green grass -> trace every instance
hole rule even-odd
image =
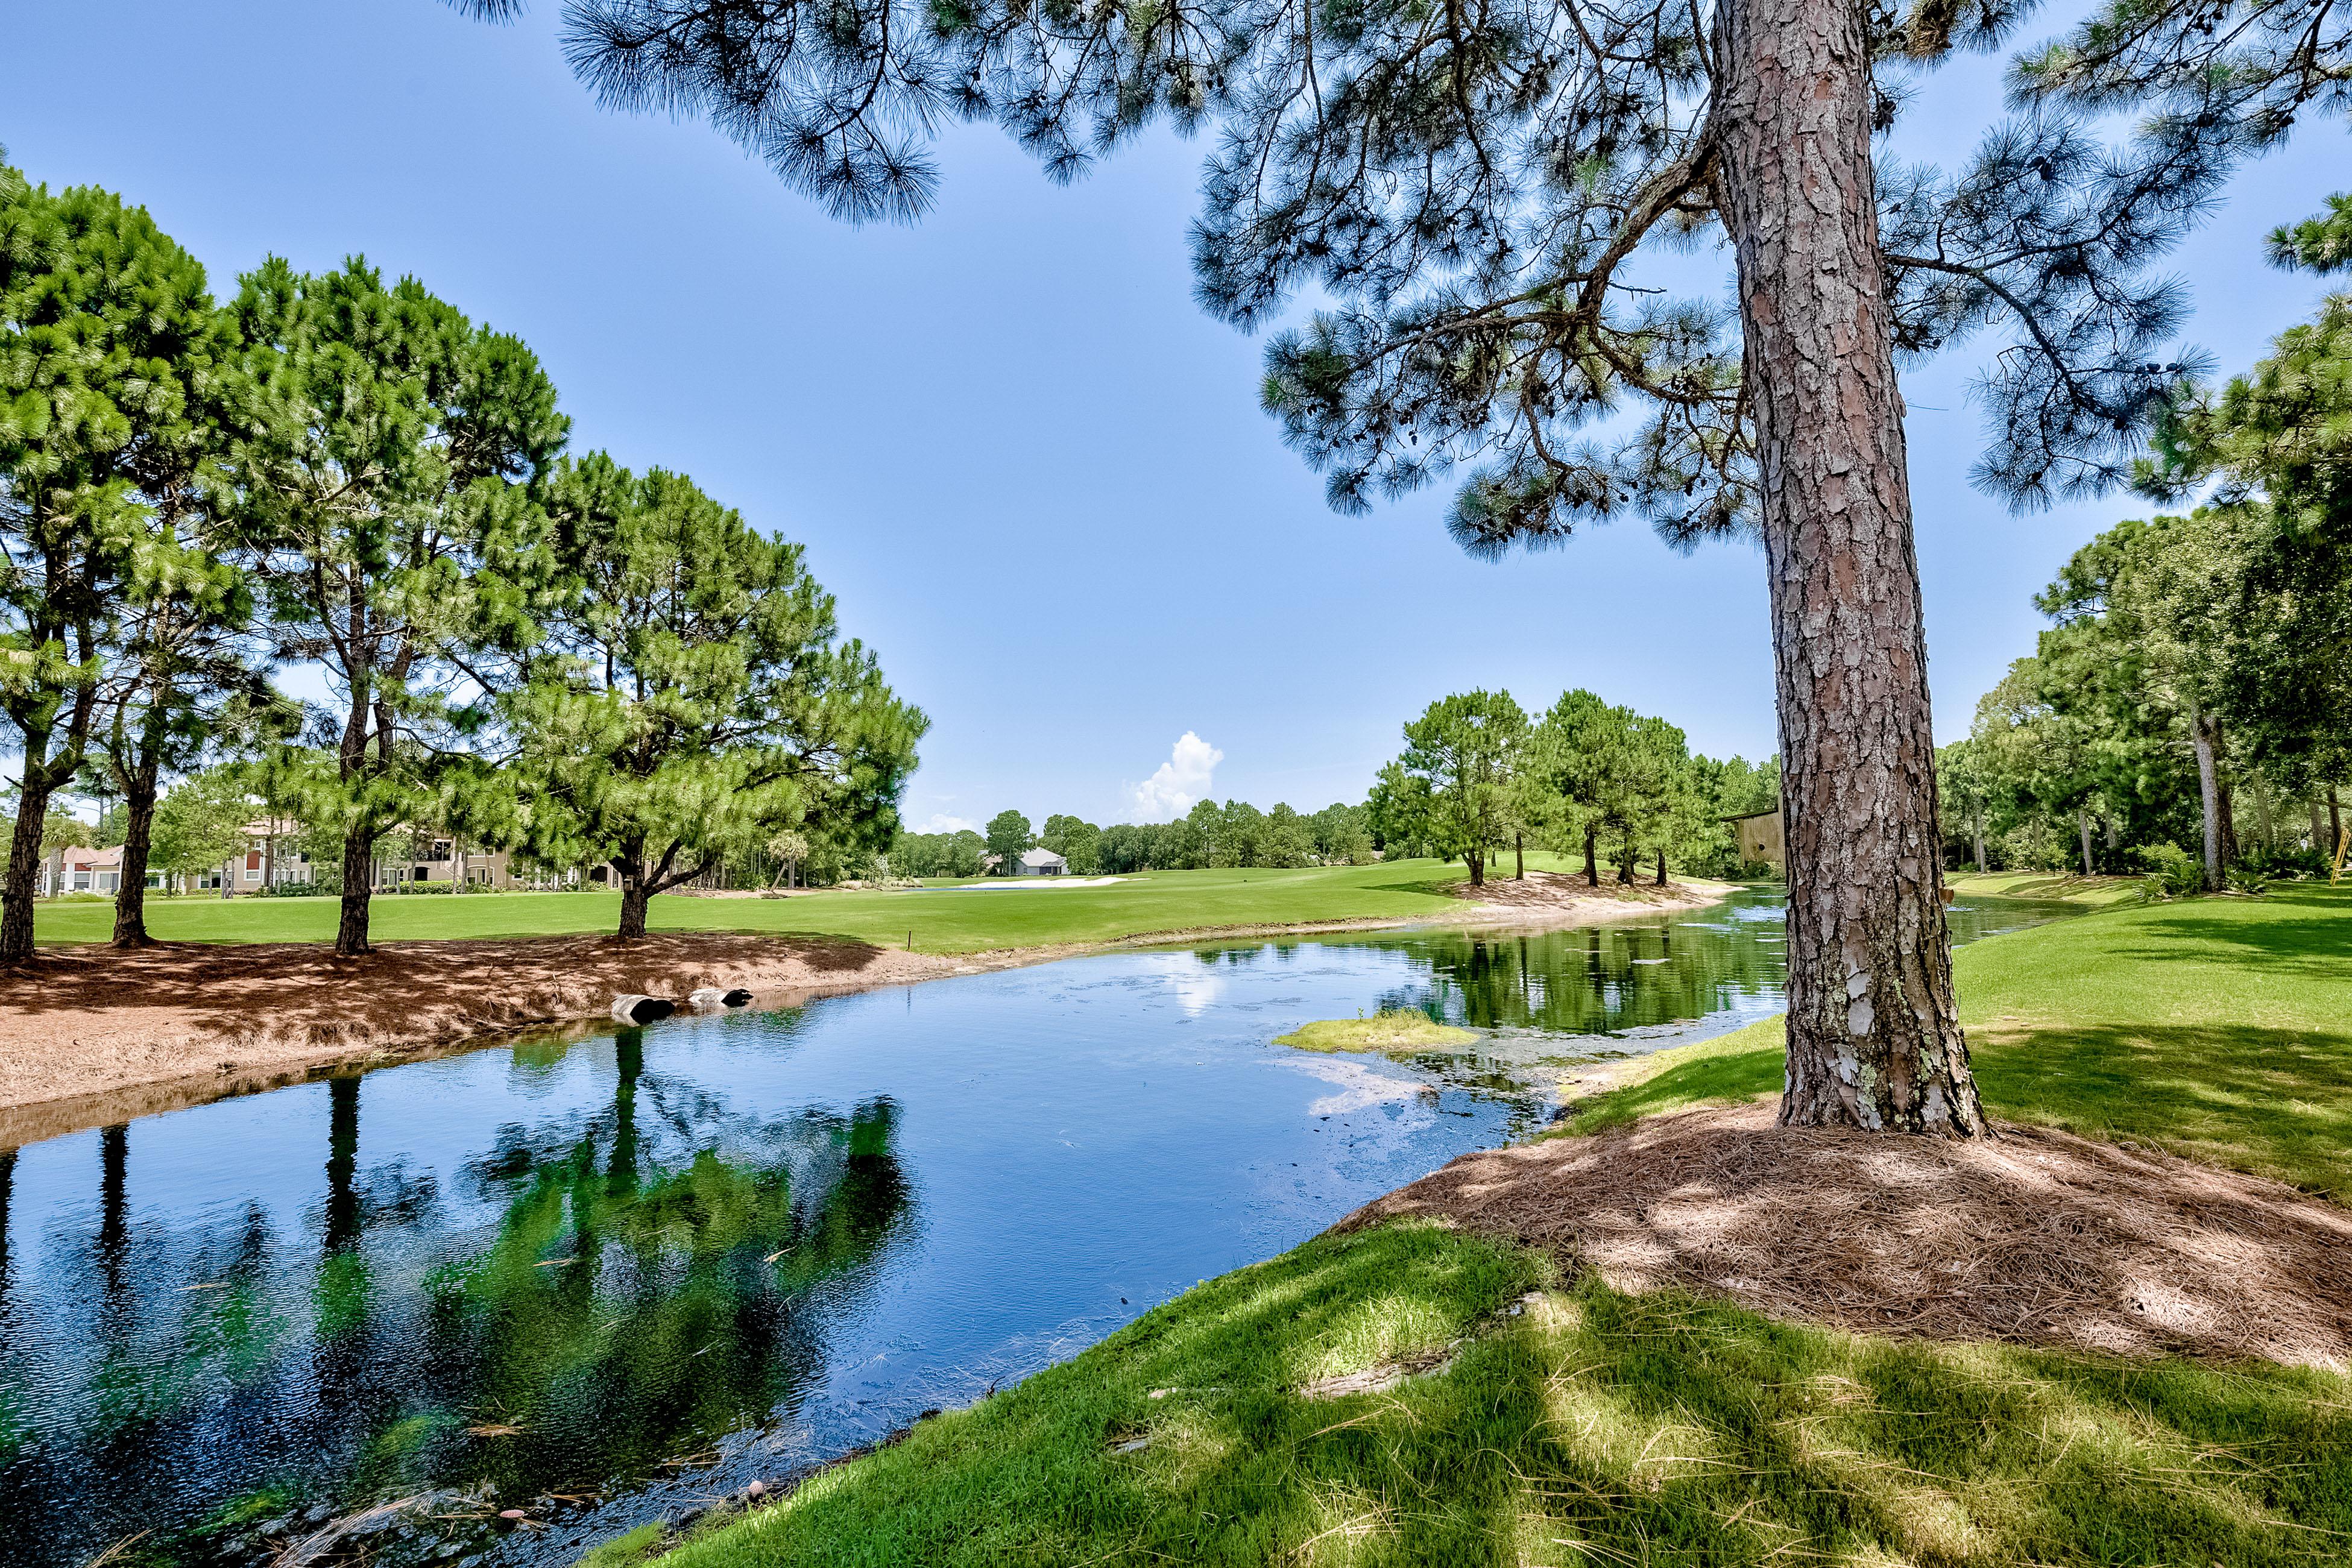
[[[1414,1008],[1381,1010],[1370,1018],[1312,1021],[1274,1040],[1273,1044],[1317,1052],[1365,1051],[1408,1053],[1447,1049],[1469,1043],[1478,1038],[1473,1031],[1442,1024]]]
[[[1948,874],[1946,881],[1960,896],[1975,899],[1989,897],[2070,902],[2088,907],[2103,907],[2137,899],[2142,883],[2141,878],[2116,876],[2085,877],[2078,874],[2039,872],[2004,872],[1985,873],[1965,873]]]
[[[1466,875],[1460,863],[1415,859],[1359,867],[1148,873],[1101,887],[982,891],[948,887],[913,892],[827,891],[771,900],[660,896],[652,901],[648,923],[654,930],[837,935],[897,947],[947,954],[1045,945],[1098,943],[1145,934],[1247,925],[1306,925],[1366,919],[1435,918],[1462,913],[1462,903],[1441,891]],[[618,922],[618,894],[600,893],[513,893],[381,896],[373,900],[372,936],[378,939],[483,938],[611,932]],[[149,931],[160,940],[228,943],[332,941],[337,902],[327,898],[149,898]],[[111,901],[44,903],[36,914],[37,937],[45,943],[94,943],[111,937]],[[1560,870],[1556,857],[1529,855],[1529,865]]]
[[[1673,1292],[1628,1298],[1590,1281],[1558,1291],[1541,1258],[1428,1225],[1401,1225],[1310,1244],[1188,1291],[1079,1356],[977,1406],[919,1425],[904,1442],[817,1477],[788,1499],[662,1560],[670,1568],[956,1568],[982,1564],[1423,1564],[1451,1568],[1529,1564],[2285,1564],[2338,1561],[2352,1545],[2352,1381],[2327,1373],[2087,1357],[2010,1347],[1900,1343],[1795,1327]],[[1467,1336],[1449,1366],[1385,1391],[1318,1401],[1297,1392],[1304,1382],[1450,1342]]]
[[[2126,906],[1985,939],[1955,953],[1956,987],[1982,1095],[1996,1116],[2156,1145],[2203,1161],[2273,1176],[2352,1203],[2352,888],[2288,883],[2261,899],[2211,898]],[[1591,1102],[1568,1125],[1587,1132],[1660,1111],[1780,1092],[1784,1024],[1776,1019],[1633,1064],[1641,1078]]]

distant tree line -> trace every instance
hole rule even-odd
[[[1476,691],[1443,697],[1404,727],[1405,750],[1382,769],[1368,801],[1368,825],[1390,851],[1463,860],[1474,886],[1485,883],[1489,866],[1510,853],[1516,875],[1524,875],[1526,851],[1533,847],[1580,859],[1588,883],[1631,882],[1644,869],[1662,884],[1672,869],[1700,875],[1759,874],[1769,868],[1741,864],[1727,818],[1776,809],[1780,800],[1778,759],[1757,767],[1738,757],[1721,761],[1690,752],[1683,730],[1659,718],[1614,706],[1580,688],[1566,694],[1534,719],[1507,693]]]
[[[373,866],[386,836],[430,827],[560,865],[608,867],[622,894],[621,935],[643,934],[648,900],[794,834],[855,857],[887,844],[926,718],[893,695],[871,652],[839,632],[833,599],[808,575],[800,545],[770,538],[678,473],[626,470],[601,453],[573,456],[553,384],[526,344],[470,320],[413,277],[389,280],[361,258],[316,275],[268,257],[218,303],[199,264],[138,208],[93,187],[53,193],[0,163],[0,713],[22,762],[0,889],[0,963],[30,956],[38,866],[57,799],[95,771],[121,808],[122,861],[115,941],[142,945],[147,869],[221,845],[193,795],[175,814],[172,784],[229,759],[311,833],[341,901],[337,951],[366,951]],[[322,671],[331,700],[300,706],[274,689],[272,673],[292,664]]]
[[[1066,814],[1049,815],[1040,831],[1015,810],[1000,812],[983,832],[968,830],[937,834],[900,833],[887,856],[891,875],[908,877],[968,877],[1012,873],[1021,853],[1036,847],[1062,855],[1073,875],[1127,874],[1146,871],[1225,868],[1282,868],[1370,863],[1378,852],[1367,806],[1335,803],[1309,815],[1281,802],[1264,811],[1246,802],[1202,800],[1183,817],[1166,823],[1116,823],[1104,828]]]

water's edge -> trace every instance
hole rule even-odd
[[[431,1042],[407,1046],[320,1044],[310,1056],[232,1071],[193,1071],[132,1079],[103,1091],[0,1105],[0,1151],[143,1117],[395,1065],[436,1061],[478,1050],[585,1038],[613,1027],[611,1018],[600,1009],[568,1017],[492,1022]],[[1563,911],[1549,915],[1490,905],[1468,904],[1461,914],[1360,918],[1293,924],[1267,923],[1145,932],[1100,942],[1034,946],[939,956],[949,966],[913,980],[902,975],[758,991],[749,1008],[755,1011],[790,1010],[816,1000],[1122,952],[1147,951],[1258,937],[1434,929],[1507,934],[1639,921],[1664,912],[1708,909],[1748,889],[1705,882],[1709,895],[1686,904],[1631,904],[1620,909]]]

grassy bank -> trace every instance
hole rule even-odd
[[[1980,873],[1964,872],[1947,875],[1948,884],[1962,898],[1992,897],[2073,903],[2086,908],[2105,907],[2136,899],[2143,883],[2140,878],[2119,876],[2085,877],[2078,874],[2039,872],[2005,872]]]
[[[1981,1090],[1994,1114],[2107,1139],[2144,1142],[2218,1165],[2276,1177],[2352,1203],[2352,888],[2291,883],[2260,899],[2218,898],[2114,907],[2083,917],[1985,939],[1955,953],[1956,987]],[[1779,1092],[1784,1025],[1777,1019],[1634,1064],[1640,1079],[1589,1103],[1570,1125],[1582,1132],[1667,1109]]]
[[[823,1475],[787,1500],[664,1559],[670,1568],[877,1568],[884,1564],[1329,1563],[1480,1565],[1703,1563],[2285,1564],[2328,1561],[2352,1538],[2352,1383],[2324,1373],[2098,1359],[2006,1347],[1901,1344],[1782,1325],[1684,1295],[1622,1296],[1591,1282],[1559,1291],[1543,1259],[1423,1225],[1320,1240],[1194,1289],[1077,1358],[976,1406],[924,1423],[902,1444]],[[1305,1387],[1455,1342],[1450,1366],[1388,1388],[1317,1399]]]
[[[1462,902],[1443,891],[1466,876],[1460,862],[1413,860],[1356,867],[1148,873],[1099,887],[944,886],[916,891],[824,891],[775,899],[710,899],[669,895],[653,899],[648,924],[654,930],[824,934],[943,953],[1113,940],[1141,934],[1219,927],[1443,917],[1462,913]],[[617,924],[618,894],[599,893],[485,894],[379,896],[373,902],[372,933],[380,939],[482,938],[608,933]],[[231,943],[332,941],[338,914],[332,898],[151,898],[146,908],[150,932],[163,941]],[[44,903],[36,915],[38,938],[47,943],[91,943],[110,938],[111,902],[92,900]],[[1552,856],[1529,856],[1530,866],[1559,869]]]
[[[1797,1326],[1673,1291],[1636,1297],[1558,1278],[1549,1259],[1424,1225],[1398,1225],[1310,1244],[1195,1288],[1079,1356],[977,1406],[922,1424],[901,1444],[824,1473],[788,1499],[677,1550],[672,1568],[1034,1563],[1732,1564],[1822,1561],[1857,1564],[2287,1564],[2345,1561],[2352,1552],[2352,1381],[2339,1373],[1878,1339]],[[1988,1099],[1999,1114],[2140,1138],[2352,1197],[2346,1154],[2352,1082],[2352,892],[2294,887],[2270,896],[2113,910],[1987,940],[1959,953],[1959,982]],[[1586,1124],[1778,1087],[1777,1024],[1666,1055],[1655,1074],[1588,1111]],[[1437,1364],[1392,1385],[1318,1398],[1317,1383],[1372,1369]]]

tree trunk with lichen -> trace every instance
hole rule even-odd
[[[1787,1071],[1780,1117],[1785,1125],[1837,1124],[1967,1136],[1988,1133],[1954,1004],[1944,912],[1929,697],[1902,420],[1878,237],[1871,145],[1874,95],[1863,10],[1828,0],[1727,0],[1717,10],[1718,197],[1737,259],[1775,646],[1789,886]]]

